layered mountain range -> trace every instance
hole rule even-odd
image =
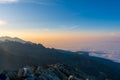
[[[21,67],[29,65],[29,66],[38,65],[42,66],[47,65],[55,64],[59,63],[60,64],[64,64],[68,66],[71,66],[78,69],[78,70],[83,72],[87,75],[89,76],[93,76],[96,80],[102,80],[102,79],[98,77],[104,75],[104,80],[106,79],[111,80],[119,80],[120,78],[120,64],[107,59],[100,58],[92,56],[87,55],[88,52],[82,51],[78,53],[79,52],[74,52],[62,50],[57,49],[53,48],[47,48],[45,47],[41,44],[37,44],[30,42],[22,40],[18,38],[3,37],[1,38],[0,39],[0,70],[4,70],[2,69],[9,70],[15,70],[20,68]],[[57,80],[56,78],[55,80]],[[61,80],[63,80],[62,78]],[[92,78],[91,80],[93,80]]]

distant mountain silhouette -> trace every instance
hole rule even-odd
[[[8,36],[2,36],[4,37],[0,37],[0,41],[4,41],[8,40],[9,41],[13,41],[22,43],[26,43],[27,42],[21,39],[16,37],[12,38]]]
[[[103,80],[99,78],[102,73],[106,78],[108,78],[112,80],[119,80],[120,78],[120,64],[118,63],[113,62],[109,60],[104,59],[95,57],[92,57],[88,55],[81,54],[81,55],[76,52],[75,52],[60,50],[52,48],[47,48],[42,45],[43,44],[38,44],[27,42],[18,38],[6,38],[2,37],[1,39],[0,37],[0,69],[10,69],[12,70],[17,69],[24,66],[29,65],[42,65],[55,64],[57,63],[69,65],[75,67],[89,75],[98,77],[98,79],[96,80]],[[86,53],[88,52],[81,51],[81,53]],[[23,43],[24,41],[24,45]]]

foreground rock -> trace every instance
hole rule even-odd
[[[101,73],[100,77],[101,76],[100,78],[99,76],[99,79],[97,77],[88,75],[85,73],[81,71],[76,68],[66,65],[62,64],[53,64],[55,65],[41,66],[28,66],[18,69],[20,70],[14,71],[10,71],[6,72],[6,76],[7,76],[6,80],[111,80],[112,79],[107,79],[107,76],[106,78],[104,73]],[[0,79],[0,80],[4,80],[2,79]]]

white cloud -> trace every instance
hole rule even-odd
[[[0,0],[1,5],[2,4],[9,3],[14,3],[19,1],[17,0]]]
[[[48,5],[46,6],[51,5],[56,5],[56,3],[51,1],[52,0],[21,0],[21,2],[34,4],[41,5]]]
[[[21,2],[24,3],[28,3],[41,5],[56,5],[56,3],[51,1],[52,0],[0,0],[0,4],[4,4],[13,3]]]
[[[7,24],[7,22],[2,20],[0,20],[0,26],[3,26]]]
[[[68,28],[71,30],[79,29],[80,26],[78,25],[74,25]]]
[[[43,30],[43,31],[47,32],[51,30],[47,28]]]

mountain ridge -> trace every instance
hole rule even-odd
[[[47,48],[45,47],[41,44],[30,43],[26,43],[24,44],[19,42],[13,41],[4,41],[0,42],[0,69],[8,69],[12,70],[17,69],[20,67],[22,67],[28,65],[49,65],[58,63],[63,64],[70,65],[79,69],[86,73],[86,74],[97,77],[98,76],[101,74],[100,72],[104,73],[106,76],[112,80],[118,80],[120,79],[119,74],[120,76],[120,64],[118,63],[113,62],[113,61],[101,58],[91,56],[82,54],[80,56],[78,53],[74,52],[67,51],[55,49],[56,48]],[[81,52],[84,53],[86,52]]]
[[[22,43],[26,43],[28,41],[25,41],[17,37],[12,37],[6,36],[2,36],[1,38],[0,36],[0,41],[14,41]]]

